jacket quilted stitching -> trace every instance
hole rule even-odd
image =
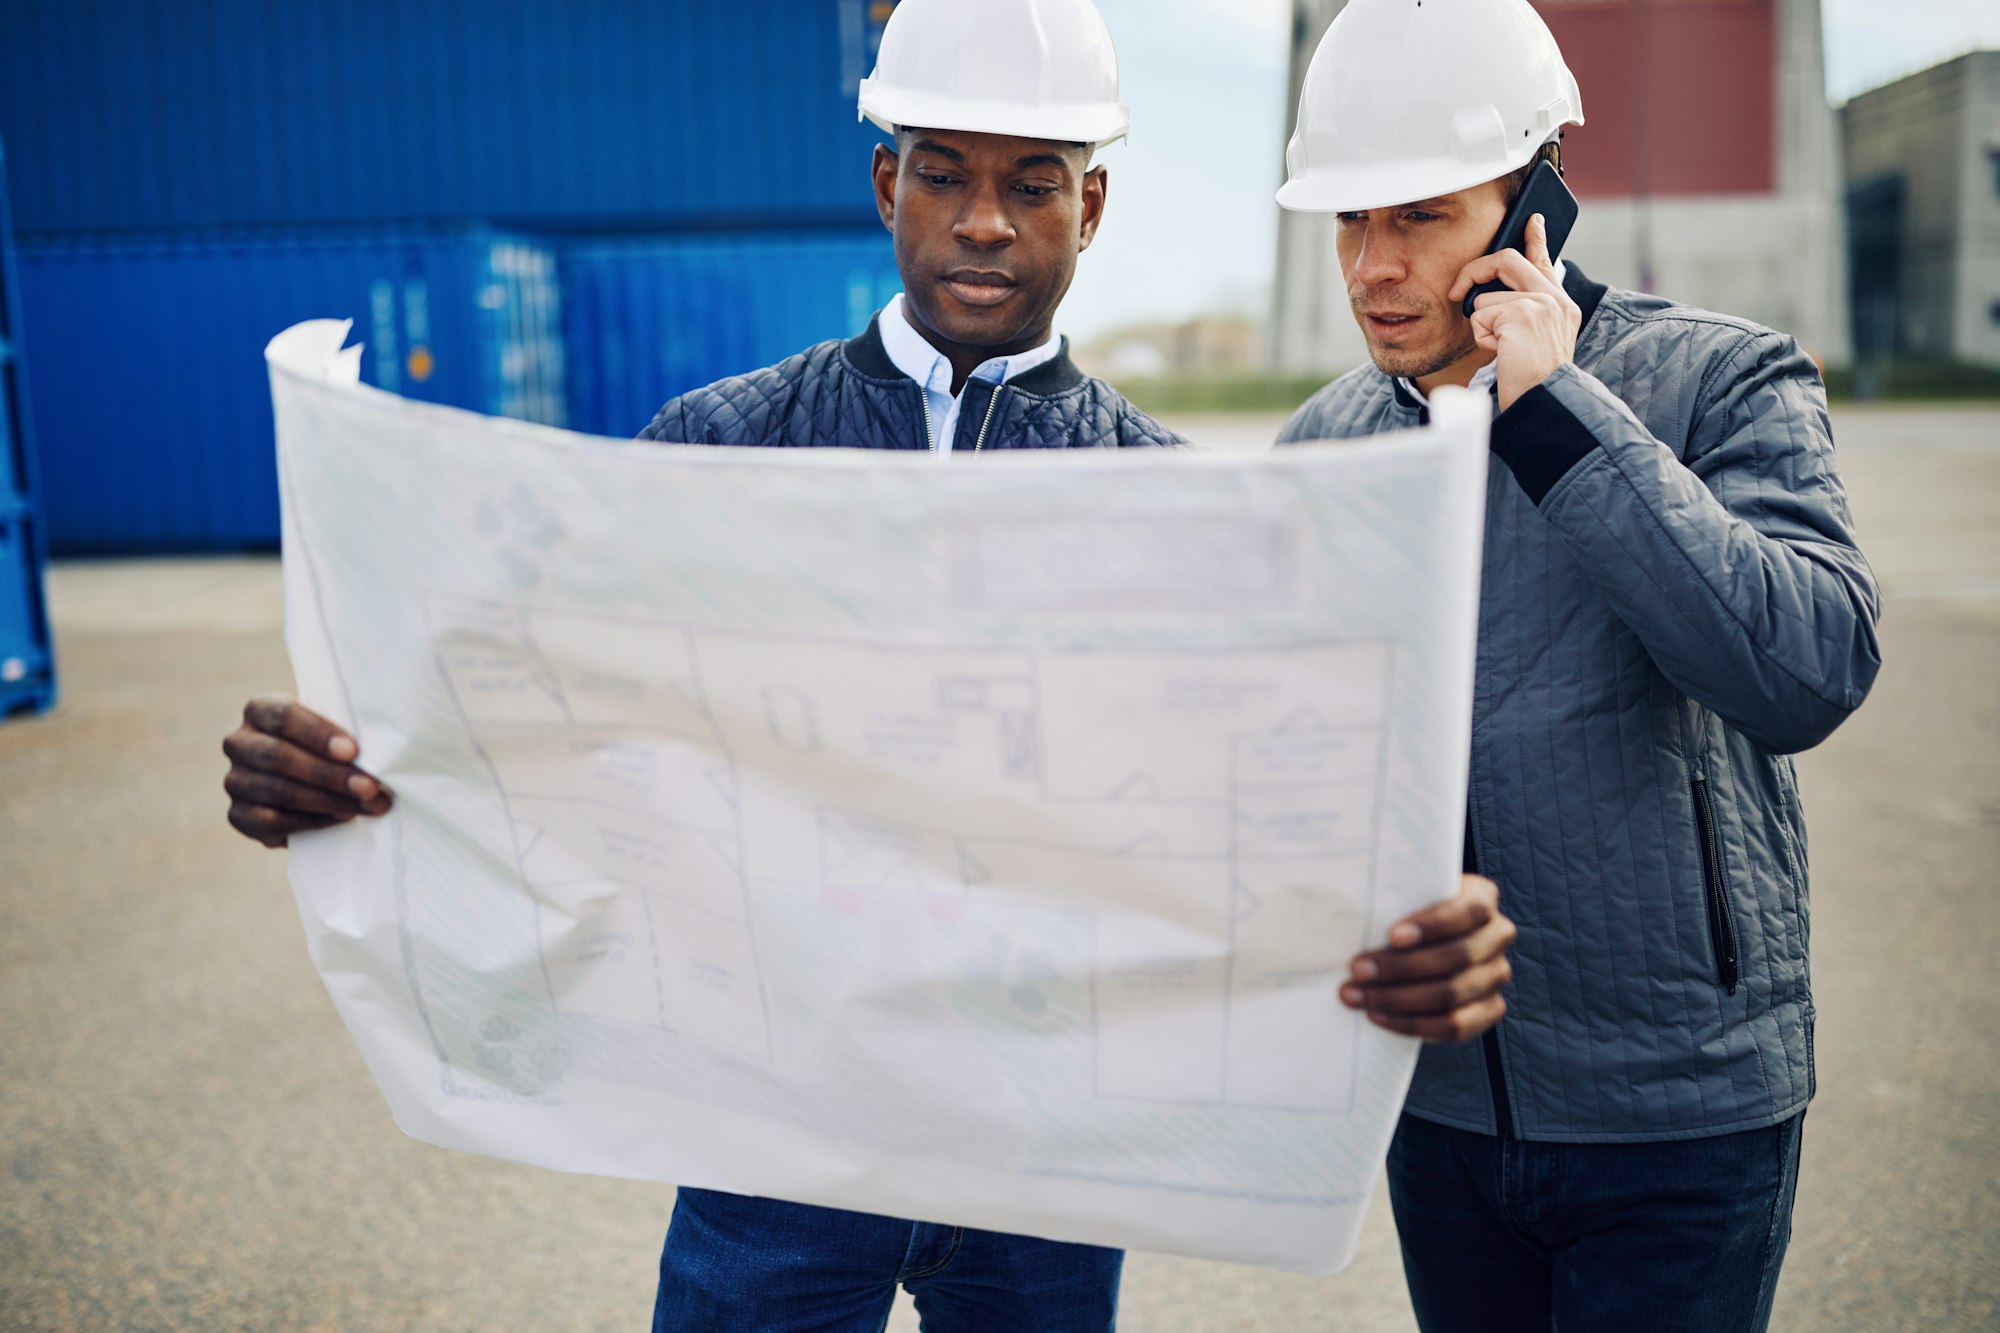
[[[922,388],[896,368],[884,349],[874,321],[854,340],[820,343],[773,366],[694,390],[667,403],[639,437],[662,442],[783,447],[837,446],[921,450],[930,447]],[[1066,339],[1060,356],[999,388],[978,380],[968,383],[953,450],[1181,445],[1186,442],[1139,411],[1103,381],[1083,375],[1070,359]]]

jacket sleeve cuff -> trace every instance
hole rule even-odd
[[[1582,460],[1600,445],[1598,440],[1544,383],[1529,390],[1495,419],[1491,437],[1491,450],[1505,462],[1532,503],[1539,507],[1546,495]]]

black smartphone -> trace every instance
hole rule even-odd
[[[1549,257],[1552,262],[1559,257],[1578,215],[1578,202],[1563,180],[1560,172],[1547,161],[1540,161],[1532,171],[1486,253],[1512,249],[1525,253],[1525,240],[1529,221],[1535,213],[1543,214],[1546,223]],[[1475,299],[1490,292],[1510,289],[1498,280],[1476,285],[1464,299],[1462,309],[1467,318],[1473,314]]]

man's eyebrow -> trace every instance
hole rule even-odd
[[[1069,160],[1063,155],[1055,153],[1037,153],[1017,158],[1014,165],[1018,169],[1024,169],[1032,166],[1047,165],[1068,168]]]
[[[966,155],[961,151],[929,139],[921,139],[912,145],[913,150],[936,153],[959,163],[966,162]]]

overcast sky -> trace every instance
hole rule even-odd
[[[1118,46],[1123,97],[1132,106],[1133,136],[1099,154],[1111,177],[1106,216],[1095,247],[1084,255],[1060,322],[1079,341],[1118,325],[1154,318],[1185,319],[1199,312],[1237,308],[1260,314],[1266,306],[1278,221],[1273,196],[1282,178],[1290,0],[1097,0]]]
[[[1125,99],[1133,106],[1134,137],[1100,155],[1111,175],[1111,197],[1098,243],[1085,255],[1060,323],[1078,341],[1128,323],[1234,309],[1261,316],[1267,305],[1278,223],[1272,196],[1281,180],[1290,0],[1097,0],[1118,45]],[[1822,0],[1828,93],[1835,102],[1976,46],[2000,47],[2000,0]]]
[[[1993,0],[1822,0],[1828,92],[1836,102],[1971,49],[2000,47],[2000,4]]]

